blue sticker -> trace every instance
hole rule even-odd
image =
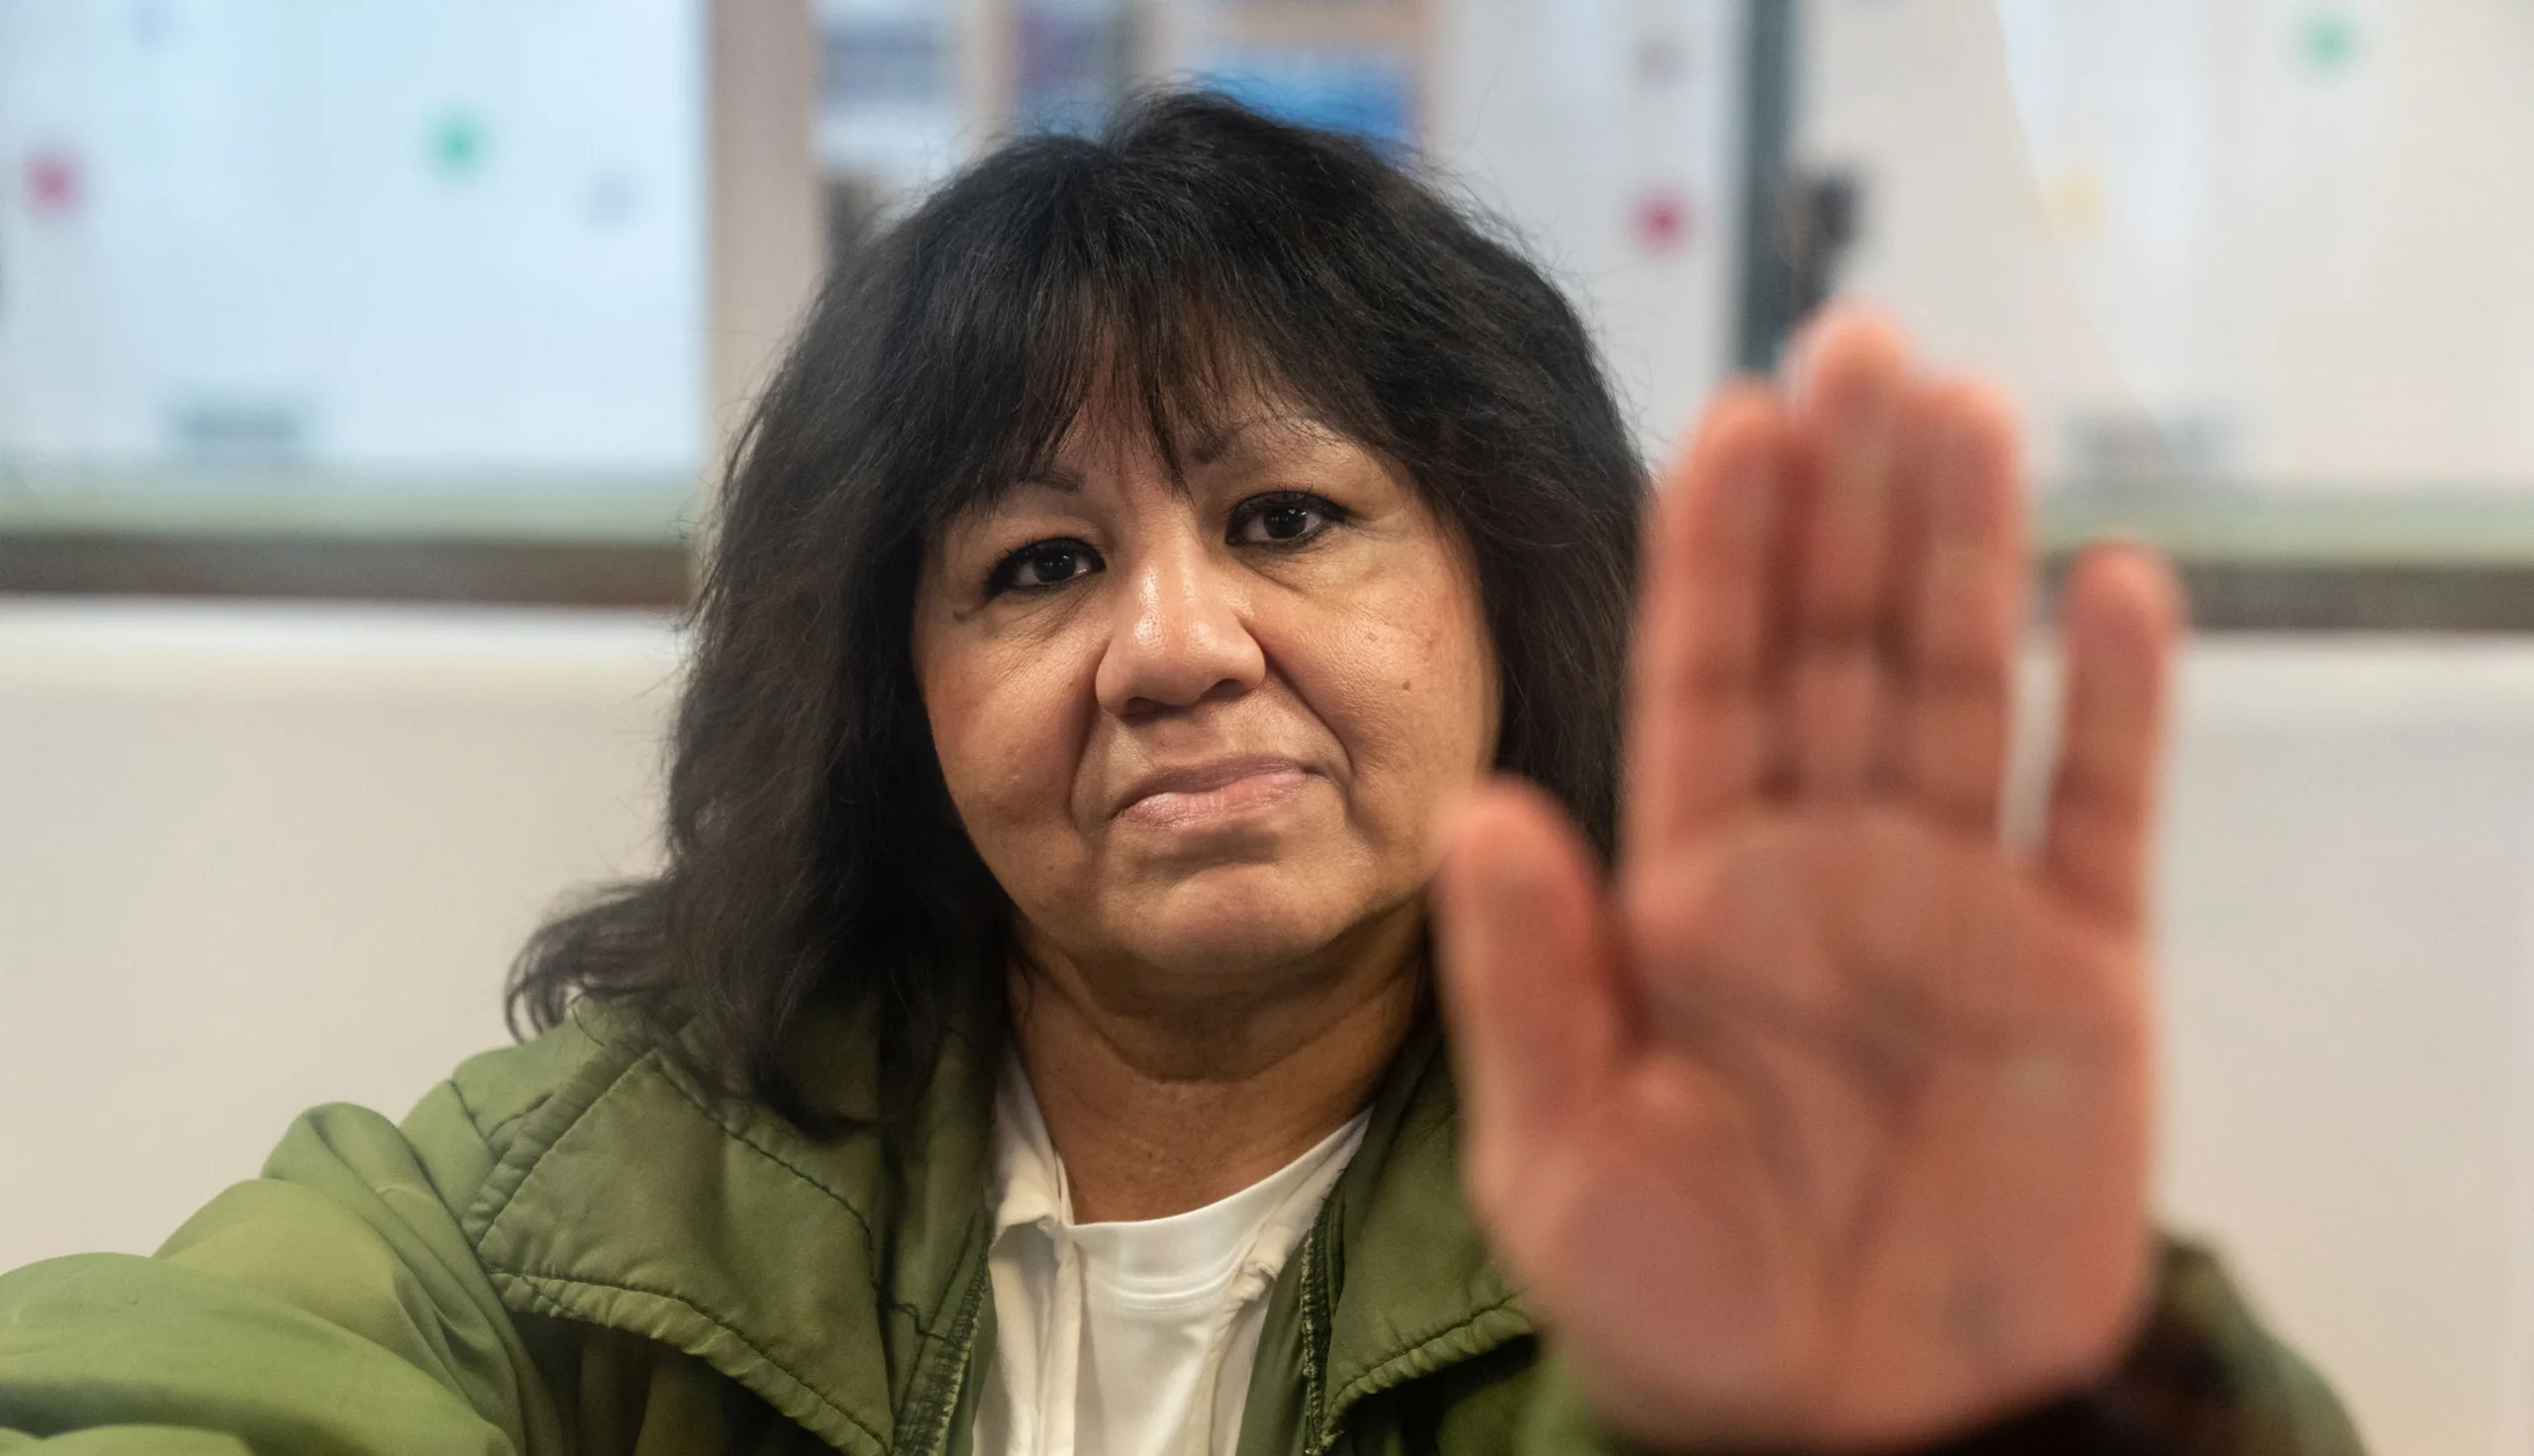
[[[1269,116],[1295,123],[1352,134],[1373,141],[1395,155],[1413,148],[1416,139],[1415,69],[1408,54],[1390,48],[1340,50],[1232,49],[1219,51],[1196,74],[1197,83],[1221,92]]]

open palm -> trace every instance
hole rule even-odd
[[[1739,386],[1716,401],[1650,518],[1629,708],[1618,861],[1607,881],[1562,814],[1523,785],[1491,786],[1462,823],[1438,883],[1437,935],[1464,1085],[1467,1177],[1482,1220],[1603,1418],[1639,1439],[1873,1448],[1942,1436],[2083,1381],[2117,1355],[2144,1281],[2148,1095],[2144,895],[2166,675],[2179,612],[2165,567],[2138,549],[2095,550],[2074,572],[2061,612],[2066,684],[2058,757],[2038,847],[2014,853],[1998,829],[2029,554],[2013,429],[1985,391],[1917,380],[1893,330],[1851,315],[1814,329],[1795,398]]]

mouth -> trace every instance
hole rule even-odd
[[[1273,809],[1298,794],[1316,774],[1296,760],[1277,757],[1229,757],[1147,775],[1131,788],[1116,815],[1120,820],[1152,827],[1186,829],[1214,826]]]

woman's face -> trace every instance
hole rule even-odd
[[[1387,916],[1412,915],[1429,869],[1436,816],[1492,764],[1499,711],[1496,669],[1468,552],[1399,468],[1280,404],[1226,411],[1222,430],[1190,445],[1174,482],[1145,433],[1089,410],[1059,450],[1054,469],[952,524],[926,557],[917,600],[914,654],[941,769],[968,835],[1021,912],[1024,941],[1089,969],[1236,991]]]

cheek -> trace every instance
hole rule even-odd
[[[1492,763],[1499,713],[1497,676],[1487,632],[1472,591],[1452,573],[1439,570],[1403,581],[1355,607],[1344,626],[1330,625],[1315,634],[1318,700],[1355,768],[1355,809],[1382,835],[1419,844],[1434,810],[1478,781]]]
[[[936,754],[953,803],[978,850],[999,872],[1022,852],[1019,841],[1065,823],[1081,730],[1079,705],[1089,697],[1069,654],[1056,650],[1011,652],[953,638],[919,645],[919,674]]]

